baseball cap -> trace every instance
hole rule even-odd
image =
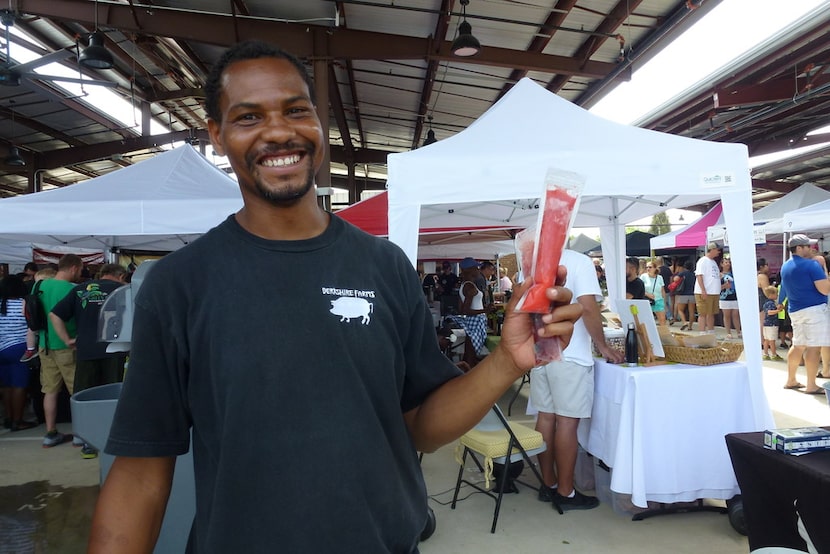
[[[462,269],[468,269],[476,267],[479,265],[477,261],[471,257],[466,257],[460,261],[459,266]]]
[[[707,247],[707,251],[714,249],[717,249],[722,250],[722,247],[718,245],[718,244],[714,242],[710,242]]]
[[[796,234],[791,237],[788,242],[788,247],[802,246],[809,245],[813,245],[817,244],[818,240],[816,239],[811,239],[807,236],[803,234]]]

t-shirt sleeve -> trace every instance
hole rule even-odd
[[[400,403],[402,412],[406,412],[420,405],[431,392],[447,381],[460,375],[461,371],[442,353],[438,345],[437,334],[432,317],[418,282],[417,275],[411,268],[407,259],[403,257],[400,262],[405,265],[400,266],[411,308],[408,325],[409,331],[404,347],[405,378]],[[407,276],[411,272],[411,278]]]
[[[149,301],[141,301],[146,297],[140,293],[135,305],[132,342],[129,367],[127,371],[105,451],[113,455],[137,457],[159,457],[180,455],[188,452],[191,421],[186,399],[186,357],[182,343],[168,320],[159,315],[162,311],[153,308],[156,304],[151,293]],[[145,282],[141,293],[149,293],[151,274]]]

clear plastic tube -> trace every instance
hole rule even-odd
[[[551,311],[552,307],[546,295],[546,289],[555,285],[560,259],[576,212],[579,197],[584,185],[584,177],[574,173],[551,169],[546,174],[544,200],[536,228],[529,228],[517,234],[515,241],[518,261],[524,277],[533,277],[533,285],[525,292],[517,305],[517,311],[533,313],[535,347],[537,365],[541,365],[561,358],[561,344],[558,337],[539,337],[538,332],[543,326],[542,315]]]

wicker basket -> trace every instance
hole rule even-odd
[[[665,357],[668,361],[696,365],[712,365],[736,361],[742,353],[744,345],[740,342],[719,342],[717,347],[713,348],[695,348],[663,345]]]

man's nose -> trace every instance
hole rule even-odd
[[[285,142],[297,136],[296,129],[291,121],[281,114],[272,114],[267,117],[264,123],[262,134],[266,140],[280,143]]]

